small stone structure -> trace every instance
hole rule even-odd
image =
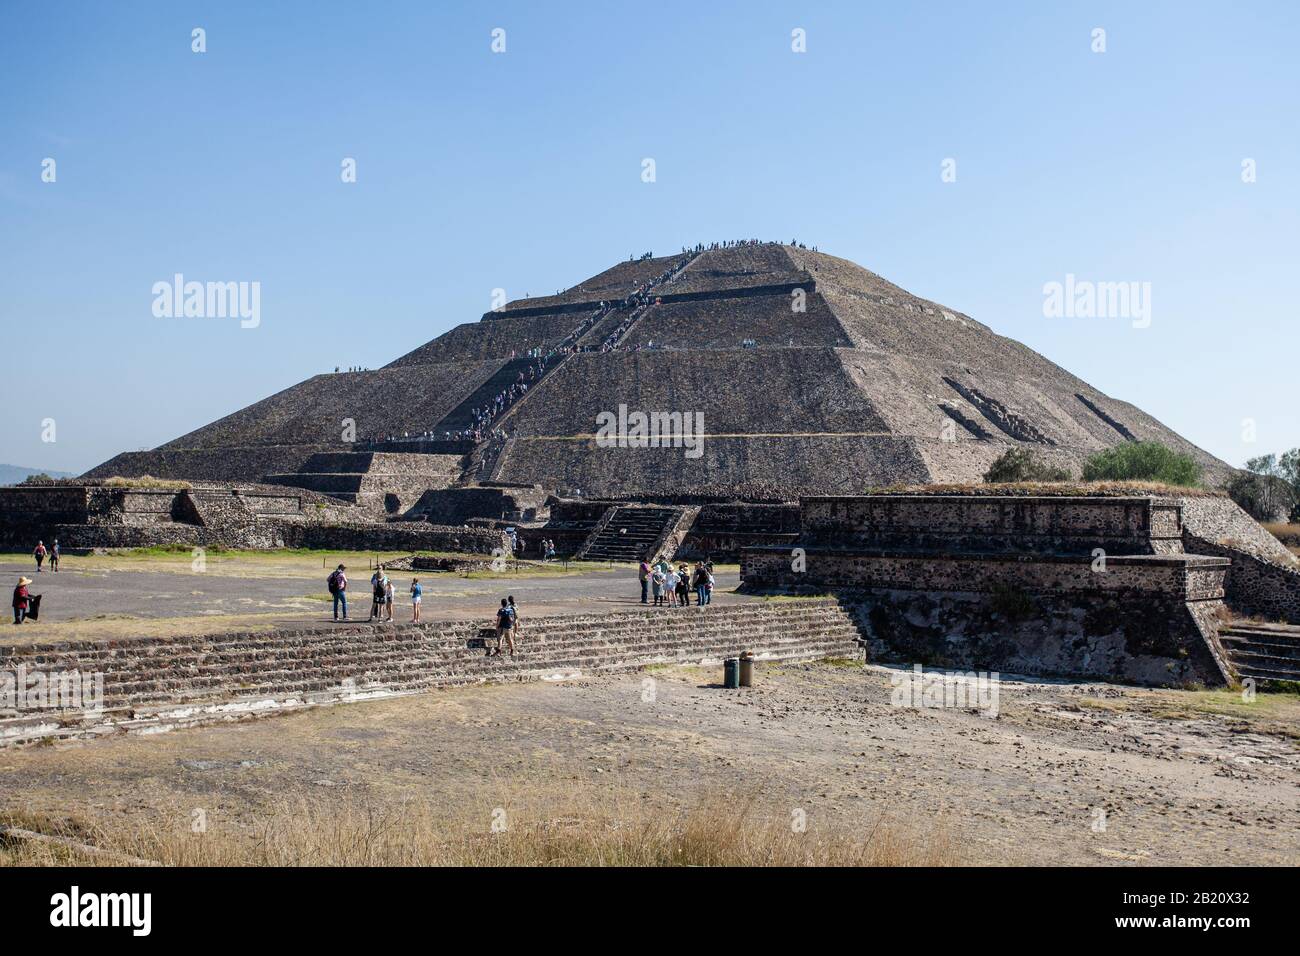
[[[181,545],[254,549],[299,548],[350,550],[426,550],[489,554],[509,548],[506,536],[497,529],[441,526],[420,522],[386,522],[375,518],[364,509],[345,505],[333,498],[306,491],[263,485],[198,484],[173,487],[125,486],[82,481],[47,483],[0,488],[0,547],[27,551],[40,539],[48,544],[57,539],[64,551]]]
[[[1293,607],[1297,596],[1295,570],[1257,558],[1238,566],[1236,549],[1202,537],[1215,522],[1245,535],[1251,528],[1236,521],[1233,502],[1223,497],[1016,496],[900,493],[850,497],[801,498],[801,535],[793,547],[745,548],[742,557],[742,579],[745,590],[836,594],[852,610],[875,657],[934,665],[1169,685],[1230,683],[1238,676],[1232,656],[1219,639],[1219,629],[1239,601],[1245,606]],[[1187,531],[1183,510],[1193,511],[1199,534]]]

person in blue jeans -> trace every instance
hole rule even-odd
[[[342,610],[342,620],[347,621],[347,602],[346,595],[347,581],[344,564],[339,564],[336,570],[332,572],[328,579],[329,590],[333,598],[333,613],[335,621],[339,620],[340,605]]]
[[[707,577],[707,573],[702,563],[697,563],[694,570],[692,580],[697,596],[697,606],[703,607],[708,604]]]

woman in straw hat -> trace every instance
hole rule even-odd
[[[27,587],[33,580],[24,576],[19,579],[18,585],[14,589],[13,597],[14,625],[20,625],[26,617],[30,597]]]

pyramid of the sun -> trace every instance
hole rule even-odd
[[[523,299],[453,329],[375,371],[318,375],[149,452],[125,453],[94,469],[89,476],[129,475],[253,481],[299,471],[330,453],[403,449],[402,444],[368,445],[379,436],[455,432],[472,424],[472,413],[529,368],[529,350],[551,353],[544,376],[491,424],[510,436],[503,447],[445,448],[463,470],[459,480],[527,483],[601,496],[793,497],[805,493],[856,492],[887,485],[978,481],[994,458],[1016,445],[1073,467],[1099,448],[1150,439],[1193,454],[1213,475],[1228,467],[1132,405],[1110,398],[1028,348],[957,311],[917,297],[849,261],[794,246],[747,244],[623,262],[555,296]],[[694,458],[679,448],[609,448],[596,445],[597,415],[624,407],[631,411],[703,413],[703,454]],[[342,441],[346,419],[354,421],[358,445]],[[409,447],[426,453],[445,450],[436,443]]]

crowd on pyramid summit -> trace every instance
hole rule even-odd
[[[680,257],[658,274],[644,281],[622,298],[600,301],[596,310],[588,315],[558,344],[548,349],[537,347],[526,350],[526,356],[536,361],[528,370],[527,376],[521,371],[517,381],[501,391],[486,404],[471,410],[473,425],[465,429],[439,431],[432,429],[411,433],[379,435],[378,441],[491,441],[498,450],[508,437],[502,429],[491,427],[493,423],[546,374],[547,370],[577,352],[608,353],[618,351],[636,351],[653,348],[653,342],[621,345],[622,339],[646,308],[662,301],[652,293],[656,287],[672,282],[702,253],[715,250],[763,246],[789,246],[802,249],[810,248],[794,238],[788,243],[755,239],[722,240],[682,248]],[[578,345],[579,341],[613,311],[626,310],[624,318],[595,345]],[[655,257],[651,250],[638,257],[630,256],[628,261],[647,261]],[[747,340],[742,347],[755,348],[758,343]],[[518,358],[518,351],[511,350],[510,359]]]

